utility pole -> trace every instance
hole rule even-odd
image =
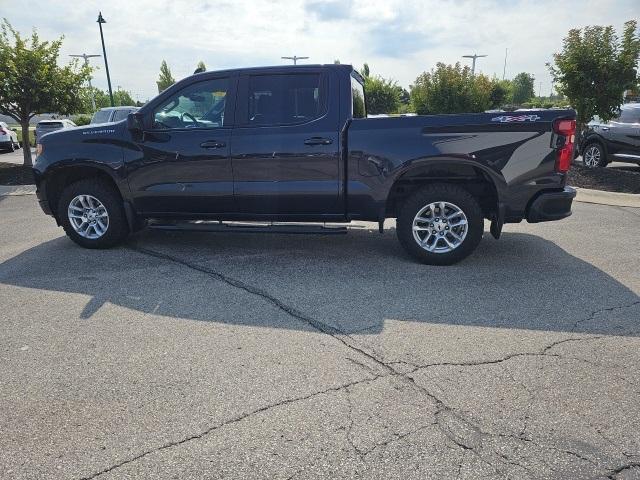
[[[463,55],[463,58],[469,58],[473,59],[472,64],[472,76],[476,75],[475,74],[476,59],[486,57],[489,55],[480,55],[474,54],[472,55]]]
[[[504,82],[506,75],[506,70],[507,60],[508,48],[505,48],[505,58],[504,62],[503,75],[502,79]]]
[[[295,56],[285,56],[281,57],[282,59],[293,60],[294,65],[297,65],[297,61],[300,60],[309,59],[309,57],[305,56],[299,56],[293,55]]]
[[[114,106],[114,102],[112,90],[108,65],[106,52],[103,34],[102,25],[107,22],[102,16],[100,11],[98,16],[97,23],[99,23],[100,33],[102,45],[103,53],[105,64],[105,68],[107,77],[109,94],[110,98],[110,102],[112,107]]]
[[[89,64],[89,58],[100,57],[100,55],[94,54],[88,54],[85,53],[81,54],[75,54],[69,55],[70,57],[83,58],[86,66],[90,65]],[[92,106],[92,110],[95,112],[96,109],[94,92],[92,88],[91,80],[91,76],[88,77],[88,83],[90,90]]]

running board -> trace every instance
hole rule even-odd
[[[178,231],[196,231],[200,232],[235,233],[267,233],[290,234],[322,234],[326,235],[347,234],[347,228],[343,226],[327,226],[323,224],[288,224],[232,222],[202,221],[187,221],[166,223],[154,222],[148,223],[148,228],[161,230]]]

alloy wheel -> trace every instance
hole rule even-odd
[[[441,201],[431,203],[420,209],[414,218],[412,227],[413,231],[413,237],[420,247],[429,252],[434,253],[447,253],[452,251],[459,247],[464,241],[467,235],[468,229],[468,221],[466,215],[457,205],[447,202]]]
[[[77,234],[85,238],[93,240],[100,238],[105,234],[109,226],[109,217],[107,209],[97,198],[90,195],[78,195],[71,200],[68,207],[68,217],[71,225]]]
[[[595,145],[591,145],[586,151],[584,155],[583,159],[585,166],[591,168],[595,168],[600,164],[601,156],[600,148]]]

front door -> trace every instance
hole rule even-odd
[[[230,157],[231,123],[229,112],[233,113],[236,77],[222,77],[195,81],[172,95],[151,112],[150,126],[138,143],[141,153],[138,158],[127,165],[129,182],[136,210],[146,214],[192,215],[229,213],[234,211],[233,192],[233,181]]]
[[[338,112],[330,110],[327,94],[329,83],[336,80],[323,73],[321,69],[308,69],[301,67],[297,73],[274,73],[242,76],[239,83],[238,105],[236,111],[236,127],[233,132],[231,152],[234,181],[234,193],[239,213],[247,215],[268,215],[272,217],[336,215],[345,212],[339,201],[341,190],[341,170],[338,124]]]

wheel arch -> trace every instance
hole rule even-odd
[[[487,219],[499,214],[503,188],[497,175],[485,166],[471,160],[455,158],[440,158],[414,164],[400,172],[395,178],[388,192],[385,209],[385,217],[396,217],[398,210],[402,203],[418,189],[431,184],[444,183],[460,185],[477,198]]]
[[[47,174],[46,187],[46,196],[55,218],[59,222],[58,211],[58,203],[63,190],[69,185],[77,181],[87,179],[94,178],[99,179],[113,188],[124,203],[124,196],[121,190],[119,183],[108,170],[99,166],[88,164],[75,164],[73,165],[65,165],[54,169]]]
[[[596,143],[600,145],[603,149],[604,154],[607,161],[609,155],[608,148],[606,140],[602,137],[596,134],[592,134],[584,139],[580,154],[583,155],[589,145]]]

